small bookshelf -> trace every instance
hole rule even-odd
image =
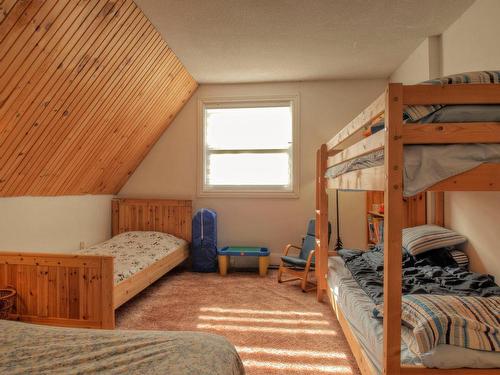
[[[367,248],[373,248],[377,244],[383,241],[384,225],[384,193],[380,191],[368,191],[366,199],[366,208],[367,230]]]
[[[372,248],[377,244],[383,241],[384,205],[384,193],[381,191],[367,191],[366,202],[367,237],[367,247]],[[426,223],[427,216],[426,193],[419,193],[417,195],[404,199],[403,208],[404,206],[403,224],[403,228],[411,226],[421,225]]]

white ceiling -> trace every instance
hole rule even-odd
[[[425,37],[440,34],[472,4],[474,0],[134,0],[154,24],[195,79],[201,83],[220,83],[367,78],[388,77]]]

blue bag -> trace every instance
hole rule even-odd
[[[218,265],[217,258],[217,215],[215,211],[203,208],[196,212],[193,218],[191,255],[193,272],[217,272]]]

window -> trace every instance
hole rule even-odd
[[[202,156],[199,196],[223,195],[248,196],[273,196],[294,197],[297,193],[297,126],[297,97],[278,98],[253,100],[200,100]]]

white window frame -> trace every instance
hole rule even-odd
[[[299,95],[281,95],[279,96],[246,97],[200,98],[198,102],[198,172],[197,170],[198,180],[197,195],[200,197],[237,197],[260,198],[299,198],[300,149],[299,136],[300,132],[299,119]],[[207,169],[207,153],[205,139],[205,118],[204,114],[206,108],[251,107],[276,106],[281,104],[290,105],[292,110],[292,150],[291,187],[288,189],[278,188],[270,188],[266,186],[218,186],[214,187],[205,184],[206,178],[205,174]]]

